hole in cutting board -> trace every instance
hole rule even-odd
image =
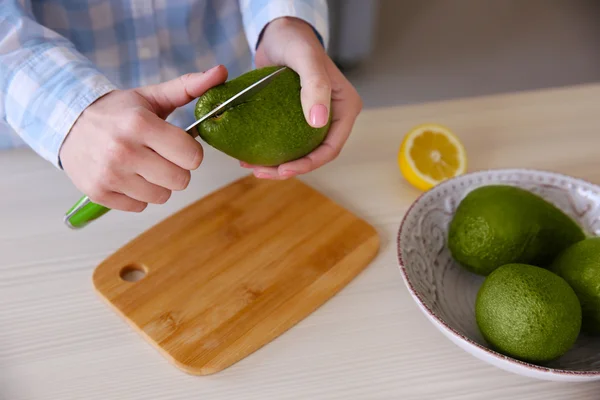
[[[147,272],[145,268],[139,265],[127,265],[121,269],[119,275],[122,280],[129,282],[136,282],[142,279],[146,276],[146,272]]]

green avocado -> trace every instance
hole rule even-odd
[[[199,124],[197,128],[200,138],[214,148],[236,159],[253,165],[274,166],[300,158],[310,153],[322,143],[328,132],[331,122],[331,115],[327,124],[320,128],[311,127],[305,119],[301,103],[301,87],[299,75],[289,67],[280,73],[264,88],[245,102],[227,110]],[[278,65],[253,70],[206,91],[197,101],[195,109],[196,119],[209,112],[231,96],[278,69]]]
[[[485,340],[501,353],[525,361],[540,363],[560,357],[573,347],[580,333],[582,322],[582,312],[581,305],[573,288],[562,278],[548,270],[533,265],[516,263],[503,265],[494,270],[484,281],[477,294],[475,308],[476,322]]]
[[[578,224],[553,204],[530,191],[509,185],[497,185],[482,186],[473,190],[461,201],[449,226],[448,247],[454,259],[468,270],[479,275],[486,276],[502,265],[512,263],[522,263],[547,268],[562,250],[586,237],[584,232]]]
[[[600,334],[600,237],[594,236],[585,239],[574,244],[561,252],[556,258],[549,269],[567,281],[568,284],[573,288],[581,303],[583,315],[583,324],[582,329],[585,333],[596,335]]]

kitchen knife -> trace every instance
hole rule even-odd
[[[198,137],[196,126],[211,117],[219,113],[223,112],[244,102],[264,88],[274,77],[287,68],[281,67],[272,73],[252,84],[236,94],[197,120],[186,128],[186,132],[194,138]],[[73,229],[78,229],[83,227],[107,213],[110,209],[106,207],[92,202],[87,196],[83,196],[75,205],[68,210],[64,218],[65,225]]]

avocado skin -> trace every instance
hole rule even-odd
[[[511,185],[496,184],[478,187],[467,194],[460,202],[449,225],[448,234],[448,247],[454,259],[468,270],[479,275],[486,276],[502,265],[515,263],[530,264],[540,267],[547,268],[555,257],[564,249],[586,237],[580,225],[553,204],[531,191]]]
[[[331,123],[331,114],[326,125],[320,128],[313,128],[307,123],[302,109],[300,92],[301,88],[299,75],[289,67],[280,73],[265,87],[247,101],[201,123],[197,126],[198,133],[202,140],[216,149],[236,159],[253,165],[268,166],[276,166],[302,157],[310,153],[322,143],[328,133]],[[197,100],[195,111],[196,120],[207,113],[236,93],[278,69],[278,66],[269,66],[250,71],[236,78],[208,90]]]

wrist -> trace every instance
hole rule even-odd
[[[286,32],[292,32],[296,35],[299,35],[306,40],[316,45],[324,46],[323,39],[317,30],[309,23],[301,18],[289,16],[282,16],[274,19],[267,24],[259,35],[257,45],[257,49],[265,39],[269,40],[270,37],[277,37]]]

